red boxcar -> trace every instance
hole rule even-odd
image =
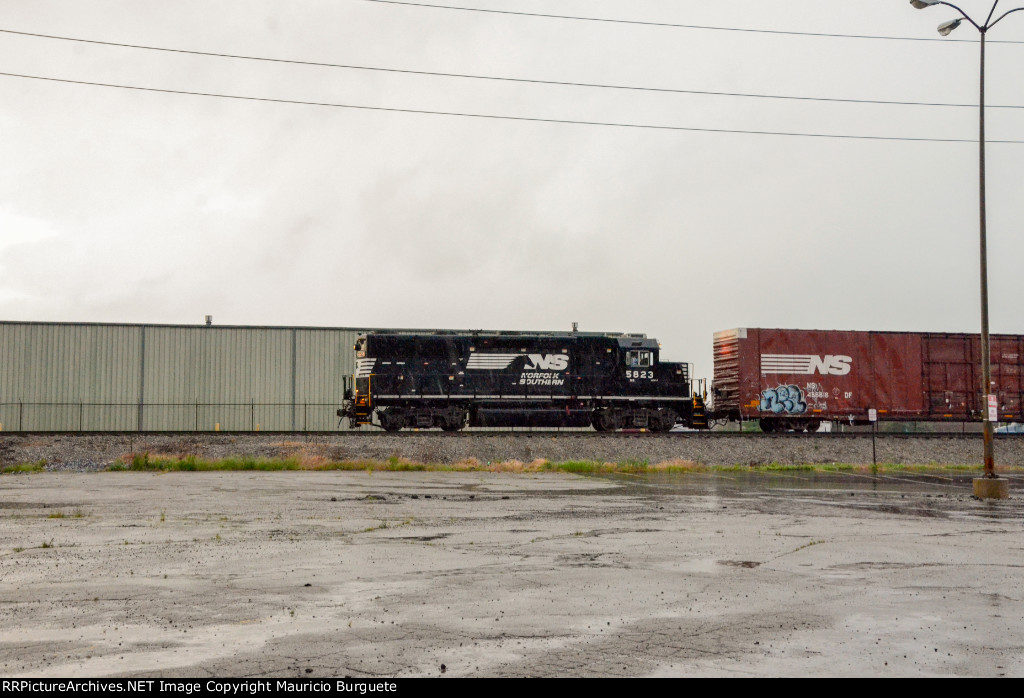
[[[713,418],[759,420],[764,431],[815,429],[822,420],[848,420],[867,424],[870,409],[877,410],[877,420],[979,421],[983,418],[980,359],[980,335],[964,334],[766,329],[734,329],[714,334]],[[998,396],[1000,421],[1022,421],[1024,336],[992,335],[990,347],[993,386],[990,392]]]

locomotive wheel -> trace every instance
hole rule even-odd
[[[446,432],[455,432],[459,431],[465,426],[467,419],[467,413],[461,409],[451,408],[443,416],[439,417],[439,425],[442,430]]]
[[[664,409],[652,414],[649,422],[651,431],[662,433],[670,431],[676,422],[677,416],[673,410],[669,409]]]
[[[381,426],[386,432],[398,432],[404,425],[404,416],[397,414],[393,414],[389,411],[385,411],[378,413]]]
[[[607,432],[615,431],[618,427],[618,420],[614,410],[610,409],[606,409],[597,413],[595,420],[595,427],[598,431]]]
[[[441,429],[446,432],[456,432],[460,431],[463,427],[463,423],[456,423],[454,424],[446,421],[441,424]]]

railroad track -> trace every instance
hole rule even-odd
[[[296,439],[311,439],[324,436],[347,438],[415,438],[427,436],[444,439],[468,439],[504,437],[588,439],[645,439],[649,440],[700,439],[710,440],[725,439],[794,440],[842,440],[889,439],[925,440],[934,439],[981,440],[982,432],[879,432],[874,435],[870,432],[775,433],[720,431],[686,431],[662,433],[634,431],[611,432],[550,430],[463,431],[454,433],[437,430],[406,430],[388,433],[378,430],[324,431],[246,431],[209,432],[177,431],[114,432],[110,431],[42,431],[0,432],[0,442],[5,437],[106,437],[143,438],[149,436],[165,436],[198,438],[259,436],[288,437]],[[1024,433],[995,434],[996,441],[1024,439]]]

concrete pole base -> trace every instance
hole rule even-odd
[[[1004,478],[988,478],[982,477],[973,479],[973,490],[974,496],[983,499],[1005,499],[1009,497],[1009,481]]]

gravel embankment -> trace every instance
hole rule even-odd
[[[45,461],[46,470],[83,471],[103,469],[118,461],[130,462],[133,454],[219,459],[229,457],[296,458],[306,463],[403,460],[425,463],[449,464],[475,459],[481,463],[546,460],[554,461],[647,462],[684,461],[710,465],[834,463],[869,464],[873,461],[871,437],[849,438],[822,435],[814,438],[740,437],[708,434],[672,436],[593,437],[568,434],[508,434],[480,436],[432,434],[389,435],[301,434],[138,434],[80,435],[0,434],[0,466]],[[879,435],[876,442],[877,463],[956,465],[981,465],[981,439],[936,436],[902,437]],[[997,465],[1024,466],[1024,438],[1001,438],[996,441]]]

